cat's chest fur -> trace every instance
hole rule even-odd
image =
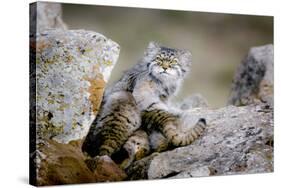
[[[134,88],[133,92],[132,93],[138,105],[138,106],[141,110],[147,108],[153,104],[161,102],[164,103],[168,103],[169,99],[177,92],[179,86],[179,82],[173,82],[175,83],[169,82],[164,82],[156,81],[152,79],[145,79],[139,81]]]
[[[177,83],[172,83],[174,84],[163,84],[162,87],[161,86],[158,90],[158,96],[161,100],[161,101],[165,102],[166,101],[170,98],[176,94],[178,86]]]

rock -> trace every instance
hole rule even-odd
[[[142,164],[138,161],[133,163],[129,170],[129,179],[147,179],[172,178],[179,178],[201,176],[253,173],[264,172],[273,172],[273,110],[265,106],[255,105],[241,107],[229,106],[218,109],[197,108],[186,111],[191,120],[201,117],[206,118],[208,126],[206,130],[202,136],[189,146],[177,148],[173,150],[161,153],[153,157]],[[141,172],[139,169],[143,169]]]
[[[103,182],[104,181],[119,181],[124,180],[127,176],[125,172],[119,168],[119,167],[110,157],[106,156],[100,156],[102,157],[97,157],[93,159],[88,159],[85,161],[88,167],[96,176],[96,177],[100,177],[96,180]]]
[[[273,106],[273,84],[274,86],[273,79],[274,75],[273,66],[273,57],[274,53],[273,49],[273,45],[264,45],[266,46],[255,47],[251,48],[249,53],[245,59],[241,63],[237,70],[233,80],[231,92],[228,102],[228,104],[232,104],[237,106],[244,105],[252,104],[260,101],[268,103],[271,106]]]
[[[182,110],[186,110],[194,108],[207,107],[209,106],[207,101],[202,95],[198,93],[199,94],[194,94],[184,99],[184,101],[182,102],[180,107]]]
[[[67,28],[66,24],[62,21],[62,10],[61,5],[60,3],[42,2],[36,2],[31,4],[30,5],[30,26],[34,29],[39,33],[47,29],[55,29],[53,28],[60,29],[67,29]],[[37,32],[32,32],[35,33]]]
[[[115,164],[108,158],[104,157],[99,160],[95,163],[95,170],[91,170],[91,168],[88,168],[88,163],[92,162],[86,158],[81,151],[81,140],[77,141],[73,141],[68,144],[62,144],[52,140],[47,140],[45,144],[40,147],[40,152],[37,154],[41,155],[42,160],[40,162],[41,164],[38,170],[38,176],[37,181],[35,185],[39,186],[50,185],[75,184],[100,182],[119,181],[126,179],[126,174]]]
[[[168,177],[171,179],[183,178],[192,177],[204,177],[212,175],[212,173],[208,166],[203,166],[201,167],[197,167],[193,168],[189,171],[184,171],[179,173],[175,172],[174,174],[175,174],[177,175],[172,176],[170,175],[173,175],[173,172],[172,174],[169,175],[172,177]]]
[[[148,175],[147,174],[148,168],[149,168],[152,161],[159,153],[156,152],[140,160],[136,161],[127,169],[126,170],[127,175],[129,180],[133,180],[148,179]]]
[[[95,116],[100,104],[105,86],[109,78],[111,72],[118,58],[119,52],[119,45],[101,34],[89,31],[79,30],[61,30],[56,29],[52,30],[47,30],[38,34],[36,38],[36,118],[37,139],[50,138],[62,143],[68,143],[69,141],[83,138],[86,134]]]

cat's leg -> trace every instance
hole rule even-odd
[[[156,86],[150,85],[154,83],[147,82],[142,84],[134,90],[133,94],[137,104],[141,110],[141,115],[142,125],[146,131],[156,130],[160,131],[168,140],[173,146],[183,146],[187,145],[191,143],[202,134],[206,126],[206,122],[205,119],[200,119],[195,125],[195,126],[187,130],[183,130],[182,127],[187,127],[183,124],[189,123],[183,120],[183,111],[175,108],[168,104],[168,101],[161,99],[155,89]]]

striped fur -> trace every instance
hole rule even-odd
[[[188,130],[184,131],[181,130],[180,126],[183,122],[181,120],[182,118],[178,115],[176,115],[166,111],[158,109],[154,109],[156,110],[146,110],[142,112],[142,126],[151,133],[154,129],[160,131],[167,140],[168,141],[163,140],[158,144],[160,145],[156,147],[154,142],[154,147],[156,151],[162,151],[169,147],[168,146],[168,145],[175,146],[175,147],[180,146],[185,146],[190,144],[202,134],[206,127],[206,123],[205,119],[202,118],[198,120],[198,121],[193,127]]]
[[[106,155],[110,156],[114,153],[121,149],[123,145],[132,134],[140,127],[140,113],[137,107],[134,99],[131,93],[127,92],[115,92],[109,100],[107,100],[101,108],[97,117],[93,123],[87,136],[82,146],[82,150],[88,154],[93,157],[99,155],[99,156]]]
[[[182,50],[164,47],[152,41],[148,46],[141,61],[124,73],[120,80],[119,80],[110,87],[106,88],[100,110],[96,118],[91,127],[82,147],[83,151],[94,157],[98,155],[107,155],[113,158],[120,158],[119,154],[123,155],[124,149],[128,155],[122,162],[121,167],[126,168],[135,160],[138,160],[147,155],[149,150],[154,151],[163,151],[169,148],[169,146],[184,146],[189,144],[202,134],[205,128],[206,124],[204,119],[199,120],[195,126],[187,131],[183,131],[179,126],[185,123],[182,120],[182,110],[173,107],[170,103],[170,99],[176,95],[184,79],[190,70],[191,62],[191,54],[186,50]]]

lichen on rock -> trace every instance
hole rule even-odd
[[[112,69],[117,61],[119,53],[119,45],[116,43],[100,34],[94,32],[81,30],[62,30],[54,29],[52,30],[46,30],[37,34],[36,41],[36,101],[37,115],[36,119],[37,133],[39,137],[47,138],[51,138],[59,142],[66,143],[72,140],[80,139],[85,136],[98,108],[101,101],[105,85],[109,78]]]

